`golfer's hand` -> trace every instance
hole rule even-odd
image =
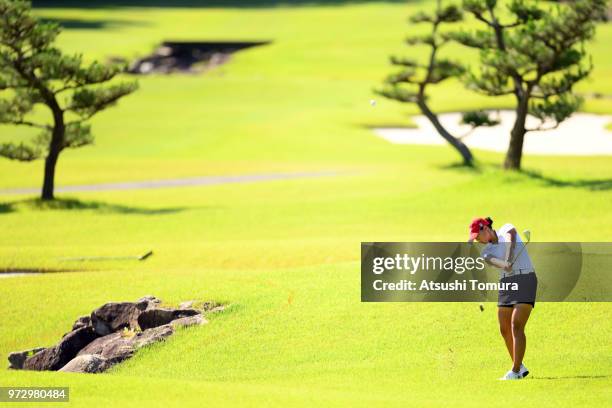
[[[508,272],[512,272],[512,266],[514,265],[510,264],[512,263],[506,262],[504,267],[503,268],[504,271]]]

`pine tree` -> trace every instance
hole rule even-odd
[[[483,29],[472,31],[459,31],[444,36],[462,44],[480,51],[478,70],[468,70],[463,77],[468,88],[489,96],[514,95],[516,102],[516,115],[504,164],[506,169],[520,169],[525,134],[530,131],[555,128],[577,110],[582,102],[581,98],[573,93],[573,85],[588,76],[593,66],[590,60],[586,62],[585,43],[593,37],[595,30],[595,23],[601,19],[606,7],[606,0],[577,0],[567,4],[550,5],[530,0],[513,0],[507,3],[507,22],[501,22],[501,12],[498,0],[463,0],[462,9],[472,15],[483,25]],[[526,128],[527,115],[532,115],[540,120],[539,125],[533,128]],[[546,125],[546,121],[553,123]]]
[[[133,82],[113,84],[105,84],[122,71],[120,66],[107,66],[94,62],[88,65],[84,64],[80,55],[65,55],[53,44],[60,31],[58,24],[40,22],[32,16],[30,2],[21,0],[0,0],[0,124],[5,124],[31,127],[41,130],[37,137],[27,142],[0,144],[0,155],[12,160],[29,161],[45,157],[44,177],[41,198],[48,201],[54,198],[55,169],[60,154],[64,149],[81,147],[93,143],[91,127],[87,122],[92,116],[115,103],[121,98],[136,90],[137,84]],[[38,106],[49,108],[51,120],[47,123],[35,120],[41,115],[34,115],[34,109]]]
[[[400,102],[416,104],[422,113],[432,124],[440,135],[453,147],[459,152],[465,165],[471,166],[473,162],[473,156],[470,150],[462,141],[451,134],[442,124],[435,113],[431,110],[427,102],[427,86],[439,84],[449,78],[463,74],[464,70],[462,65],[452,60],[438,57],[439,51],[449,40],[440,33],[440,25],[447,23],[454,23],[462,20],[462,11],[455,5],[442,6],[441,1],[437,0],[437,7],[433,13],[419,12],[410,17],[409,21],[414,24],[426,23],[431,26],[430,34],[419,36],[410,36],[406,41],[409,46],[423,45],[429,47],[429,56],[424,64],[415,59],[393,56],[389,59],[392,65],[400,67],[400,71],[387,77],[383,88],[375,91],[380,95]]]

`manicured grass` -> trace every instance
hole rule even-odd
[[[268,8],[141,8],[41,9],[36,12],[47,18],[126,21],[90,30],[65,30],[60,43],[68,50],[86,50],[87,58],[142,55],[163,39],[273,39],[273,45],[238,53],[230,63],[207,74],[140,77],[141,90],[94,120],[97,145],[61,155],[58,184],[72,184],[205,175],[320,170],[339,170],[335,177],[157,190],[61,194],[62,201],[48,207],[21,195],[0,197],[0,268],[76,269],[70,273],[0,279],[0,357],[13,350],[55,343],[75,318],[110,300],[131,300],[150,293],[172,303],[197,298],[230,302],[231,306],[205,326],[181,331],[167,342],[153,346],[105,375],[78,375],[0,370],[0,385],[70,385],[72,406],[124,406],[138,402],[149,406],[256,405],[405,406],[604,406],[611,398],[610,304],[538,304],[527,329],[529,345],[526,361],[533,378],[515,385],[495,381],[509,368],[509,360],[496,328],[495,305],[487,304],[482,314],[476,304],[361,304],[359,289],[359,246],[362,241],[408,241],[465,240],[468,221],[475,215],[486,215],[530,229],[538,241],[608,241],[612,235],[612,163],[608,157],[525,157],[525,167],[531,173],[504,173],[498,167],[503,155],[476,151],[481,165],[476,171],[453,166],[458,157],[447,147],[394,146],[375,137],[366,126],[389,123],[406,123],[414,108],[380,100],[375,109],[368,104],[372,90],[387,73],[386,55],[402,49],[401,40],[409,30],[404,18],[420,4],[376,3]],[[612,93],[612,61],[604,45],[612,39],[611,26],[600,26],[595,52],[593,81],[580,87],[586,91]],[[475,107],[507,106],[509,101],[489,100],[466,92],[457,84],[434,91],[434,106],[441,111]],[[38,186],[42,163],[24,165],[0,160],[0,187]],[[145,262],[74,263],[59,260],[71,256],[136,255],[152,248],[156,254]],[[610,113],[610,100],[589,100],[588,110]],[[4,130],[0,138],[17,137]]]
[[[85,53],[85,58],[104,60],[112,56],[133,57],[150,53],[156,44],[168,39],[188,39],[273,40],[271,45],[253,48],[236,54],[232,62],[203,75],[184,75],[139,77],[141,89],[92,121],[97,140],[95,146],[66,152],[60,158],[58,182],[66,184],[235,172],[248,172],[289,169],[326,164],[403,161],[405,156],[402,150],[376,139],[365,126],[388,124],[410,124],[409,115],[417,112],[415,107],[380,99],[376,109],[369,105],[373,90],[393,68],[388,63],[388,55],[412,53],[425,56],[426,48],[408,48],[402,41],[409,33],[423,28],[410,28],[405,18],[425,2],[404,4],[374,2],[349,6],[290,7],[245,9],[201,8],[145,8],[39,9],[40,17],[114,23],[99,29],[68,29],[61,35],[59,43],[66,51]],[[510,106],[511,98],[487,98],[467,91],[458,83],[451,83],[431,89],[432,106],[438,111]],[[599,25],[596,43],[591,44],[595,67],[592,77],[577,88],[582,92],[612,93],[612,59],[605,48],[612,40],[612,25]],[[0,173],[16,176],[0,178],[0,186],[40,185],[42,163],[24,164],[0,160]],[[611,99],[588,99],[584,109],[607,114],[612,111]],[[1,127],[0,141],[26,136],[30,130]],[[446,54],[471,62],[475,55],[459,47],[447,47]]]

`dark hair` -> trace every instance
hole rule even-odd
[[[491,229],[492,228],[493,222],[492,218],[491,217],[487,217],[485,218],[488,223],[488,225]]]

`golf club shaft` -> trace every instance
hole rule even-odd
[[[520,250],[518,254],[514,257],[514,259],[511,264],[512,266],[515,263],[526,247],[530,242],[531,241],[527,241],[527,242],[523,244],[523,246]]]

